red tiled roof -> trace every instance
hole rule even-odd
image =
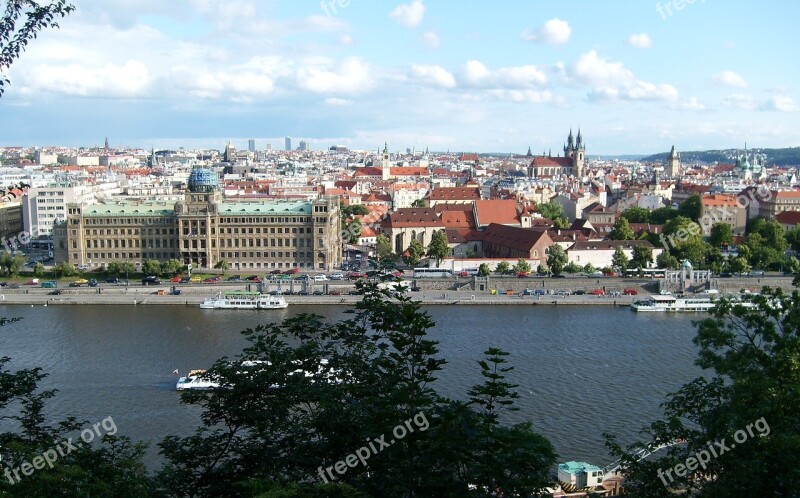
[[[572,158],[564,157],[557,157],[537,156],[532,159],[531,165],[536,167],[540,166],[547,167],[572,167],[573,163]]]
[[[519,251],[528,252],[538,243],[544,239],[545,243],[549,246],[552,241],[544,230],[515,227],[496,223],[492,223],[483,231],[483,239],[485,243],[489,243],[496,246],[507,247]]]
[[[407,176],[429,176],[429,172],[427,168],[423,167],[390,167],[390,175],[394,177]],[[380,172],[380,169],[377,170]]]
[[[800,198],[800,190],[790,190],[788,191],[772,191],[773,197],[778,198]]]
[[[382,177],[382,172],[381,168],[373,167],[360,167],[362,168],[357,168],[354,174],[354,177]]]
[[[800,212],[796,211],[784,211],[775,215],[775,220],[782,224],[787,225],[795,225],[800,224]]]
[[[444,228],[442,221],[436,212],[430,208],[401,208],[389,214],[384,223],[384,226],[397,228],[410,227],[427,227]]]
[[[714,194],[712,195],[706,195],[701,198],[701,205],[708,207],[737,207],[737,199],[733,196],[718,194]]]
[[[640,246],[651,248],[655,247],[648,241],[644,240],[605,240],[601,241],[577,241],[568,251],[585,250],[614,250],[618,247],[625,248]]]
[[[518,224],[517,201],[514,199],[494,200],[480,200],[474,201],[475,208],[477,216],[476,222],[483,226],[495,223],[506,225],[513,225]]]
[[[480,187],[442,187],[440,188],[435,188],[430,191],[430,200],[442,201],[457,200],[480,200]]]
[[[448,228],[475,228],[475,224],[473,214],[471,211],[443,211],[441,214],[442,223]]]

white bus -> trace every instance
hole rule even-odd
[[[667,269],[649,268],[644,268],[641,273],[643,278],[665,278],[666,273]],[[635,269],[627,269],[626,276],[630,278],[635,278],[640,277],[639,270],[634,268]]]
[[[451,277],[453,274],[450,269],[438,268],[414,268],[413,273],[414,278],[444,277]]]

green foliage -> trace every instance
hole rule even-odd
[[[634,246],[631,261],[630,266],[636,268],[647,268],[649,264],[653,262],[653,252],[651,248],[642,245]]]
[[[58,28],[57,18],[66,16],[76,8],[64,0],[57,0],[47,3],[40,3],[29,0],[4,2],[5,7],[0,23],[0,98],[3,94],[6,85],[11,83],[4,75],[13,63],[25,50],[29,42],[36,38],[44,28]]]
[[[357,244],[360,238],[362,230],[362,223],[357,219],[353,219],[348,223],[347,223],[344,229],[343,238],[345,238],[347,243],[353,244]]]
[[[506,261],[502,261],[496,266],[495,270],[495,273],[502,275],[508,274],[511,270],[510,264]]]
[[[346,466],[341,474],[331,470],[342,483],[370,496],[412,496],[461,497],[469,495],[469,483],[497,484],[519,496],[531,496],[546,487],[555,456],[552,445],[524,423],[508,427],[497,423],[504,413],[512,409],[516,386],[505,381],[507,353],[491,348],[480,365],[486,383],[469,390],[470,404],[444,398],[434,388],[445,361],[438,356],[438,344],[426,335],[434,321],[404,294],[378,290],[376,283],[361,286],[365,296],[348,319],[331,323],[313,315],[298,315],[278,324],[263,325],[243,332],[249,344],[236,359],[222,358],[207,373],[220,382],[224,388],[182,393],[182,401],[202,408],[202,425],[192,436],[167,438],[160,446],[167,462],[158,477],[172,496],[235,496],[234,490],[245,483],[274,483],[280,486],[272,496],[314,496],[325,472],[361,448],[370,453],[366,441],[392,438],[393,427],[406,425],[410,430],[387,449],[368,455],[367,465]],[[290,494],[303,486],[290,483],[309,483],[309,494]],[[299,367],[309,374],[295,374]],[[242,360],[256,361],[246,366]]]
[[[583,268],[583,272],[587,274],[590,274],[596,271],[598,271],[597,270],[592,263],[587,263]]]
[[[731,226],[725,223],[714,223],[710,229],[709,244],[713,247],[718,248],[722,246],[727,246],[733,243],[733,234]]]
[[[708,250],[709,245],[703,240],[700,226],[689,218],[681,216],[679,216],[668,221],[664,226],[664,233],[670,253],[679,260],[687,259],[696,265],[702,264],[705,260],[705,256]]]
[[[678,211],[669,207],[663,207],[654,210],[650,212],[649,222],[653,224],[662,225],[668,221],[680,215]]]
[[[761,295],[749,297],[754,307],[748,308],[734,301],[723,301],[709,317],[697,322],[698,331],[693,343],[699,348],[697,363],[704,371],[704,375],[682,386],[664,402],[664,417],[645,428],[646,440],[624,449],[609,435],[606,440],[613,456],[622,458],[627,492],[634,496],[674,496],[673,491],[689,496],[727,498],[746,496],[796,496],[800,487],[800,443],[799,428],[800,395],[795,387],[800,384],[800,371],[797,367],[800,355],[800,297],[796,291],[788,296],[779,289],[764,288]],[[688,472],[675,472],[674,467],[705,450],[707,455],[712,442],[721,442],[724,446],[712,445],[716,450],[703,466],[690,466]],[[666,451],[641,460],[635,457],[635,450],[650,443],[682,441]],[[659,477],[672,468],[672,481]]]
[[[478,271],[478,276],[484,277],[489,276],[490,272],[489,266],[485,263],[481,263],[479,266]]]
[[[631,228],[629,223],[627,219],[621,216],[615,223],[614,227],[609,234],[609,239],[614,240],[635,240],[635,235]]]
[[[369,211],[367,207],[363,205],[345,205],[342,203],[340,203],[341,217],[343,221],[348,218],[352,218],[355,216],[365,216],[369,214]]]
[[[557,219],[562,218],[563,214],[563,208],[560,204],[553,202],[549,202],[545,203],[542,203],[536,206],[536,211],[543,217],[554,221]]]
[[[43,276],[45,272],[45,268],[43,264],[40,262],[38,262],[34,265],[33,270],[33,276],[36,277],[41,277]]]
[[[746,258],[739,256],[729,260],[729,265],[728,267],[731,272],[738,273],[742,273],[750,271],[750,266]]]
[[[444,230],[440,230],[435,232],[429,245],[427,255],[435,259],[436,261],[436,266],[438,267],[442,260],[450,254],[450,250],[446,234]]]
[[[658,268],[666,269],[670,269],[674,270],[679,268],[680,264],[679,260],[667,251],[665,250],[658,256],[656,261]]]
[[[161,265],[159,261],[155,259],[149,259],[144,261],[142,265],[142,271],[143,275],[148,276],[157,276],[161,275]]]
[[[680,204],[678,210],[678,215],[689,219],[696,222],[699,219],[701,211],[701,198],[699,194],[693,194]]]
[[[2,268],[5,275],[13,277],[17,276],[24,267],[25,263],[25,258],[20,255],[14,255],[8,252],[3,252],[0,258],[0,266]]]
[[[379,258],[385,258],[390,256],[393,252],[392,246],[391,242],[387,236],[383,234],[379,234],[376,238],[376,250],[378,254]]]
[[[557,229],[569,229],[571,226],[571,224],[567,218],[562,216],[553,220],[553,227]]]
[[[650,210],[637,206],[633,206],[624,211],[621,215],[621,217],[626,219],[630,223],[648,223],[650,220]]]
[[[519,258],[518,262],[513,268],[514,273],[521,273],[528,274],[533,270],[530,264],[527,260],[523,258]]]
[[[161,263],[161,275],[168,276],[174,276],[182,272],[185,266],[180,260],[174,259],[170,259]],[[224,274],[230,266],[227,260],[221,259],[214,268],[222,269]],[[224,265],[220,264],[224,261]]]
[[[419,240],[414,239],[410,243],[408,248],[403,256],[403,261],[409,266],[416,266],[424,255],[424,247]]]
[[[411,205],[411,207],[420,208],[425,207],[425,200],[423,199],[418,199],[414,201],[413,201]]]
[[[583,269],[581,266],[574,262],[569,262],[564,268],[563,270],[567,273],[572,274],[580,273]]]
[[[617,247],[614,252],[612,259],[612,266],[618,268],[621,273],[625,276],[628,266],[629,262],[628,258],[621,247]]]
[[[77,274],[77,269],[71,264],[63,261],[53,266],[53,271],[57,278],[65,277],[69,277],[73,276]]]
[[[547,251],[547,265],[552,273],[559,276],[564,270],[568,260],[568,257],[563,247],[558,244],[552,244]]]
[[[798,225],[793,228],[789,230],[785,234],[787,242],[792,250],[796,251],[800,250],[800,225]]]

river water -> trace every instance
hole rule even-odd
[[[481,382],[477,361],[491,345],[511,352],[510,362],[516,367],[508,379],[519,384],[519,411],[506,418],[506,422],[532,421],[536,430],[552,440],[561,460],[583,460],[602,466],[611,462],[602,440],[603,431],[616,434],[626,443],[634,440],[639,430],[661,414],[659,406],[665,395],[702,373],[694,364],[696,349],[692,342],[696,330],[692,322],[703,315],[636,314],[626,308],[561,306],[457,306],[426,306],[436,323],[430,337],[439,341],[441,354],[448,362],[436,383],[441,394],[464,400],[468,387]],[[284,310],[260,311],[203,310],[180,306],[37,306],[0,306],[0,317],[22,317],[22,321],[0,328],[0,356],[12,357],[11,369],[41,367],[49,374],[42,387],[59,389],[56,397],[48,402],[48,413],[54,420],[71,414],[93,423],[112,415],[120,434],[139,440],[158,441],[168,434],[189,434],[197,421],[197,408],[181,405],[174,387],[177,376],[172,372],[209,367],[218,357],[238,354],[246,343],[238,332],[246,328],[310,311],[331,319],[343,318],[344,306],[291,306]]]

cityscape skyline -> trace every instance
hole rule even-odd
[[[625,3],[625,9],[579,1],[568,8],[537,2],[507,2],[502,8],[477,2],[454,5],[418,0],[375,5],[351,0],[328,0],[298,6],[280,2],[237,1],[220,4],[198,0],[171,3],[76,0],[76,9],[57,29],[44,33],[8,72],[11,83],[0,102],[4,119],[0,125],[5,146],[93,146],[109,135],[113,147],[220,149],[231,139],[242,150],[254,136],[259,150],[286,137],[302,137],[312,150],[341,144],[353,149],[374,150],[387,141],[398,149],[525,153],[561,149],[564,129],[584,130],[588,156],[659,153],[676,144],[680,150],[728,149],[748,144],[760,148],[797,146],[800,132],[792,126],[798,111],[797,66],[776,63],[764,54],[795,52],[799,40],[787,36],[799,5],[698,2]]]

